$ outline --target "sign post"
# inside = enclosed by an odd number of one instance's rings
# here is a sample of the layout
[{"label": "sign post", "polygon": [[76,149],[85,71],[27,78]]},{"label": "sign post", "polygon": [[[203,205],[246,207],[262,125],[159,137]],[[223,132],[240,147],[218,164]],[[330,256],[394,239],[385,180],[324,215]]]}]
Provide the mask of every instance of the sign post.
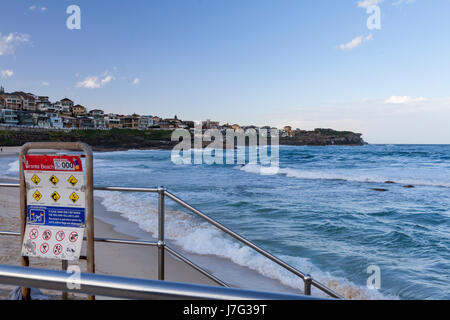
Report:
[{"label": "sign post", "polygon": [[[29,257],[37,257],[61,260],[63,269],[67,271],[68,261],[79,261],[84,236],[86,232],[87,248],[87,271],[95,274],[94,249],[94,220],[93,197],[93,158],[91,148],[83,143],[27,143],[22,147],[20,155],[21,213],[21,230],[22,266],[29,266]],[[28,151],[32,149],[82,150],[86,156],[86,169],[84,170],[80,155],[29,155]],[[30,292],[28,288],[23,288],[22,295],[24,299],[29,299]],[[67,294],[63,294],[63,299],[67,298]],[[88,297],[93,300],[93,296]]]}]

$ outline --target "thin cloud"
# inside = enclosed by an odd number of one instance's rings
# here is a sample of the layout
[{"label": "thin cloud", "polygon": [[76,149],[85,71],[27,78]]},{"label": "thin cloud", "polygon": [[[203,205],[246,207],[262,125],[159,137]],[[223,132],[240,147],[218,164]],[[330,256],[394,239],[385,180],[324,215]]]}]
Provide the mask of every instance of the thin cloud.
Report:
[{"label": "thin cloud", "polygon": [[28,8],[31,12],[32,11],[36,10],[37,6],[36,5],[32,5]]},{"label": "thin cloud", "polygon": [[135,78],[133,82],[134,85],[138,85],[140,82],[141,81],[140,78]]},{"label": "thin cloud", "polygon": [[339,47],[341,50],[348,51],[352,50],[360,46],[364,41],[367,42],[373,39],[373,34],[369,34],[368,36],[364,37],[365,36],[360,36],[352,39],[350,42],[339,45]]},{"label": "thin cloud", "polygon": [[104,86],[108,83],[109,83],[115,79],[112,75],[106,75],[102,78],[101,78],[97,76],[91,76],[87,77],[82,81],[77,83],[76,87],[81,88],[95,89],[100,88]]},{"label": "thin cloud", "polygon": [[383,2],[385,0],[364,0],[362,1],[358,1],[357,5],[361,8],[367,8],[373,5],[377,5]]},{"label": "thin cloud", "polygon": [[408,96],[392,96],[386,100],[385,103],[388,104],[406,104],[416,102],[422,102],[428,100],[422,97],[415,98]]},{"label": "thin cloud", "polygon": [[43,84],[41,85],[45,86],[49,86],[49,83],[45,81],[41,83]]},{"label": "thin cloud", "polygon": [[391,4],[394,6],[399,6],[403,4],[410,4],[415,2],[417,0],[398,0],[396,1],[395,1]]},{"label": "thin cloud", "polygon": [[2,70],[1,73],[3,78],[9,78],[13,76],[14,75],[14,71],[9,69],[5,70]]},{"label": "thin cloud", "polygon": [[0,35],[0,56],[5,55],[11,55],[15,53],[16,47],[22,44],[29,43],[31,38],[29,35],[25,34],[11,33],[7,35],[2,36],[1,32]]}]

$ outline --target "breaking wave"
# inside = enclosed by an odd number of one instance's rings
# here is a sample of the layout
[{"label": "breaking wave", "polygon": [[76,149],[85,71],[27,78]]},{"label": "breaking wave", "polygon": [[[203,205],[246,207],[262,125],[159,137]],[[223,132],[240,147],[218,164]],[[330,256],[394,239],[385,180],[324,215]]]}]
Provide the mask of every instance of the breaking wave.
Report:
[{"label": "breaking wave", "polygon": [[288,168],[279,168],[277,171],[275,168],[267,167],[256,164],[248,164],[242,167],[237,167],[235,168],[245,172],[264,175],[272,174],[285,175],[286,177],[302,179],[319,180],[339,180],[351,182],[384,183],[387,181],[392,181],[399,184],[412,185],[432,186],[450,188],[450,182],[439,181],[408,178],[402,178],[394,179],[391,177],[386,177],[367,174],[354,174],[349,172],[343,173],[328,172],[324,170],[319,171]]},{"label": "breaking wave", "polygon": [[[251,269],[266,277],[277,280],[287,286],[298,289],[303,287],[303,281],[286,270],[249,248],[239,243],[219,230],[182,211],[166,209],[165,234],[167,239],[172,241],[178,246],[187,252],[203,255],[211,255],[227,259],[238,265]],[[128,194],[117,192],[96,192],[96,196],[101,196],[103,205],[109,210],[120,213],[122,217],[137,224],[140,228],[155,237],[157,236],[158,225],[157,202],[143,198],[138,195]],[[283,255],[279,257],[296,268],[313,275],[315,279],[350,299],[386,299],[381,293],[358,286],[343,278],[336,277],[320,270],[311,263],[309,259]],[[327,297],[323,293],[313,288],[313,295]]]}]

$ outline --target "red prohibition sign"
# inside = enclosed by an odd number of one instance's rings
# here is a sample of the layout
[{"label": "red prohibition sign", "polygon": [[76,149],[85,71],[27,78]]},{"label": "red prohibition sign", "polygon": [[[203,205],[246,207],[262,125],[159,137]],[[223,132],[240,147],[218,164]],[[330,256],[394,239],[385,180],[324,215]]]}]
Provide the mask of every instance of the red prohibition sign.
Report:
[{"label": "red prohibition sign", "polygon": [[30,239],[34,240],[38,238],[37,237],[39,236],[39,231],[36,229],[32,229],[29,233]]},{"label": "red prohibition sign", "polygon": [[73,243],[77,241],[78,239],[78,233],[74,231],[70,233],[69,237],[69,241]]},{"label": "red prohibition sign", "polygon": [[56,244],[53,249],[54,256],[55,254],[56,256],[62,253],[62,249],[63,249],[62,245],[58,244]]},{"label": "red prohibition sign", "polygon": [[57,241],[61,241],[60,242],[64,240],[65,236],[65,235],[64,231],[61,230],[57,232],[55,237]]},{"label": "red prohibition sign", "polygon": [[42,238],[46,241],[50,240],[52,234],[50,230],[45,230],[43,233]]},{"label": "red prohibition sign", "polygon": [[42,243],[40,247],[40,251],[42,254],[46,254],[48,252],[49,248],[49,247],[48,243]]}]

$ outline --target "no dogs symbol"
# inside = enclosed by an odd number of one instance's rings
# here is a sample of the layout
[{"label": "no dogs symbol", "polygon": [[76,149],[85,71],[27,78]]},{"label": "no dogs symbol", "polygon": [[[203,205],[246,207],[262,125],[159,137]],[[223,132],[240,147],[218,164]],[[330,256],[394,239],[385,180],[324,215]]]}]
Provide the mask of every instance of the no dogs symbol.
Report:
[{"label": "no dogs symbol", "polygon": [[50,240],[52,234],[50,230],[45,230],[42,236],[42,238],[46,241]]},{"label": "no dogs symbol", "polygon": [[40,251],[42,254],[46,254],[47,253],[49,249],[49,245],[46,243],[42,243],[40,247]]},{"label": "no dogs symbol", "polygon": [[38,238],[37,237],[39,236],[39,231],[36,229],[32,229],[29,234],[30,238],[30,239],[34,240]]},{"label": "no dogs symbol", "polygon": [[53,249],[53,254],[56,255],[56,256],[61,254],[63,249],[62,245],[58,244],[56,244]]},{"label": "no dogs symbol", "polygon": [[74,231],[75,232],[70,233],[69,237],[69,241],[73,243],[77,241],[79,236],[78,237],[78,233]]}]

